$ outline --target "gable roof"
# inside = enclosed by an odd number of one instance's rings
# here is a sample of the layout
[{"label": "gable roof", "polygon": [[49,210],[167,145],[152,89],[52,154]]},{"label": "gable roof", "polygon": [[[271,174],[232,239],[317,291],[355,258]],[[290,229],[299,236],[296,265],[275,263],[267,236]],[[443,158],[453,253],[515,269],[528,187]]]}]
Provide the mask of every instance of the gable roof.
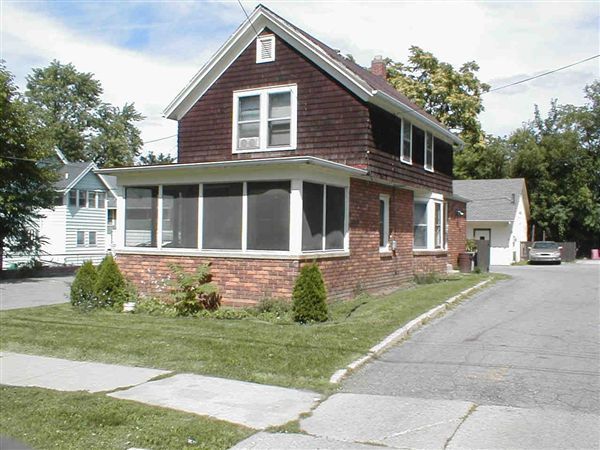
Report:
[{"label": "gable roof", "polygon": [[256,34],[267,28],[343,85],[363,101],[371,103],[395,115],[401,115],[457,145],[463,145],[462,141],[434,118],[399,92],[388,82],[345,58],[336,51],[274,13],[263,5],[258,5],[248,20],[243,23],[191,80],[188,84],[166,108],[164,113],[167,118],[180,120],[204,94],[229,66],[256,38]]},{"label": "gable roof", "polygon": [[92,169],[95,168],[95,164],[88,162],[67,162],[57,170],[61,178],[54,183],[54,188],[58,191],[66,191],[73,187],[76,183]]},{"label": "gable roof", "polygon": [[513,221],[515,218],[520,197],[522,196],[526,215],[528,219],[530,215],[529,210],[529,204],[525,181],[522,177],[513,179],[466,180],[453,180],[453,192],[460,196],[471,200],[468,204],[467,221]]}]

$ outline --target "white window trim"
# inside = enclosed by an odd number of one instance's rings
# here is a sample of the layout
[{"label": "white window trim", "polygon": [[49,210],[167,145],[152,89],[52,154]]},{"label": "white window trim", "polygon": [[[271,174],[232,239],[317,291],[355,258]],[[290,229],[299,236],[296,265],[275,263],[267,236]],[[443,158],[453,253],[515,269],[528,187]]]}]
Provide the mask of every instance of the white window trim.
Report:
[{"label": "white window trim", "polygon": [[390,229],[390,196],[386,194],[380,194],[379,201],[384,201],[384,212],[383,225],[384,223],[383,232],[384,233],[383,240],[383,246],[380,246],[379,249],[380,253],[386,253],[390,251],[389,245]]},{"label": "white window trim", "polygon": [[[295,150],[297,146],[297,85],[293,84],[291,85],[275,86],[258,89],[235,91],[233,95],[232,136],[232,152],[235,154],[276,151],[291,150]],[[283,92],[290,92],[290,145],[273,147],[268,146],[268,95]],[[255,96],[260,96],[259,125],[259,147],[255,149],[241,150],[238,149],[238,127],[239,99],[244,97]]]},{"label": "white window trim", "polygon": [[[414,220],[413,223],[413,251],[418,252],[433,252],[448,251],[447,227],[447,218],[444,213],[444,207],[445,201],[442,195],[434,194],[427,198],[415,198],[414,203],[427,203],[426,215],[427,219],[426,243],[426,247],[414,247]],[[441,220],[441,233],[442,231],[441,241],[442,245],[440,247],[436,247],[435,238],[435,204],[440,204]]]},{"label": "white window trim", "polygon": [[[435,141],[433,133],[426,130],[425,129],[424,148],[424,158],[423,162],[424,166],[424,169],[430,172],[434,172],[434,160],[435,154],[434,141]],[[428,136],[430,136],[431,148],[431,163],[429,166],[427,163],[427,148]]]},{"label": "white window trim", "polygon": [[[400,157],[401,161],[408,164],[412,164],[412,149],[413,145],[412,136],[412,126],[413,128],[412,122],[402,118],[401,127],[401,140]],[[404,145],[405,141],[404,139],[405,123],[408,123],[410,126],[410,138],[409,159],[405,158],[404,153]]]},{"label": "white window trim", "polygon": [[[275,36],[271,34],[269,35],[262,35],[256,38],[256,64],[271,62],[275,61],[275,54],[276,48]],[[266,41],[271,41],[271,58],[263,58],[261,48],[262,42]]]},{"label": "white window trim", "polygon": [[[94,230],[90,231],[89,230],[87,234],[88,236],[88,247],[97,247],[98,245],[98,232]],[[95,235],[95,242],[93,245],[91,242],[91,234],[94,233]]]},{"label": "white window trim", "polygon": [[[274,257],[278,258],[331,257],[349,257],[349,185],[334,183],[328,183],[307,178],[299,179],[272,179],[256,180],[256,182],[290,181],[290,243],[288,251],[274,250],[247,250],[248,199],[247,194],[247,181],[235,180],[222,181],[226,183],[242,183],[242,214],[241,249],[215,249],[203,248],[203,183],[199,183],[198,216],[198,237],[197,248],[188,248],[166,249],[162,247],[162,199],[163,185],[154,185],[158,187],[157,206],[156,247],[133,247],[124,245],[125,241],[126,229],[124,218],[125,214],[117,214],[117,221],[121,216],[122,224],[119,230],[121,244],[116,251],[131,254],[192,255],[222,257],[251,258]],[[303,182],[308,182],[343,188],[345,195],[344,246],[340,249],[325,249],[325,241],[326,237],[324,228],[322,250],[312,250],[302,251],[302,188]],[[124,212],[126,206],[126,200],[123,196],[118,202]],[[324,202],[324,223],[326,214],[326,206]],[[326,189],[324,189],[324,201],[326,201]],[[144,187],[150,185],[144,183]]]},{"label": "white window trim", "polygon": [[[81,247],[86,247],[86,235],[85,231],[81,230],[76,230],[76,241],[75,239],[76,247],[82,248]],[[79,241],[78,236],[79,238],[79,233],[82,233],[83,237],[83,242],[81,243],[77,242]]]}]

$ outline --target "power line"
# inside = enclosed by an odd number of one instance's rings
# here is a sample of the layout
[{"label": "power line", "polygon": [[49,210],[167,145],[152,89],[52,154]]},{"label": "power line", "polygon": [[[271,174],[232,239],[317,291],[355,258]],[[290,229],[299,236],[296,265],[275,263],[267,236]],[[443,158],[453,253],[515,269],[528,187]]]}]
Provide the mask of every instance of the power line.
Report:
[{"label": "power line", "polygon": [[143,144],[147,144],[164,140],[172,138],[177,136],[177,134],[173,134],[175,135],[172,135],[156,139],[148,141],[144,141]]},{"label": "power line", "polygon": [[249,16],[246,11],[243,5],[240,0],[237,0],[247,19],[255,33],[256,37],[258,37],[258,33],[252,22],[250,20]]},{"label": "power line", "polygon": [[598,54],[571,64],[555,69],[548,71],[538,75],[534,76],[492,89],[487,92],[483,93],[484,94],[491,92],[497,91],[503,89],[516,85],[535,79],[557,72],[574,66],[591,60],[600,57],[600,54]]}]

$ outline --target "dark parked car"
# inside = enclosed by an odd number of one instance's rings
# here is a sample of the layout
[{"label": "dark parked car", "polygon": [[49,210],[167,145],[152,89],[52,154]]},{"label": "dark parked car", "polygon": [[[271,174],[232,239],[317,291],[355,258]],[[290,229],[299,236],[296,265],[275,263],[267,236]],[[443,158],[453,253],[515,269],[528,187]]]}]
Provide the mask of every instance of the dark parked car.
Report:
[{"label": "dark parked car", "polygon": [[550,241],[535,241],[529,249],[529,257],[528,259],[530,263],[545,262],[560,264],[561,262],[561,248],[556,242]]}]

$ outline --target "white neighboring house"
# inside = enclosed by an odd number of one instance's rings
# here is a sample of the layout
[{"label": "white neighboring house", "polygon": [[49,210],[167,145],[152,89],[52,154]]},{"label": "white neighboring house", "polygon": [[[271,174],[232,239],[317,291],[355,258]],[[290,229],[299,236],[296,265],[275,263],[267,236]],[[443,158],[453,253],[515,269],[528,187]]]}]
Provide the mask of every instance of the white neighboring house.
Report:
[{"label": "white neighboring house", "polygon": [[490,265],[509,265],[514,262],[520,261],[520,243],[527,240],[530,215],[529,202],[525,181],[522,177],[515,179],[459,180],[453,181],[453,190],[455,194],[470,200],[467,206],[467,239],[485,239],[491,241]]},{"label": "white neighboring house", "polygon": [[[38,233],[44,239],[38,259],[46,264],[58,264],[79,265],[88,259],[98,264],[112,247],[112,237],[116,224],[116,205],[115,178],[95,173],[97,166],[91,162],[69,162],[58,149],[56,153],[62,165],[59,170],[60,178],[54,185],[57,195],[54,209],[44,209],[39,212],[44,216],[38,220]],[[27,262],[33,255],[23,255],[5,258],[4,265],[9,268],[12,264]]]}]

